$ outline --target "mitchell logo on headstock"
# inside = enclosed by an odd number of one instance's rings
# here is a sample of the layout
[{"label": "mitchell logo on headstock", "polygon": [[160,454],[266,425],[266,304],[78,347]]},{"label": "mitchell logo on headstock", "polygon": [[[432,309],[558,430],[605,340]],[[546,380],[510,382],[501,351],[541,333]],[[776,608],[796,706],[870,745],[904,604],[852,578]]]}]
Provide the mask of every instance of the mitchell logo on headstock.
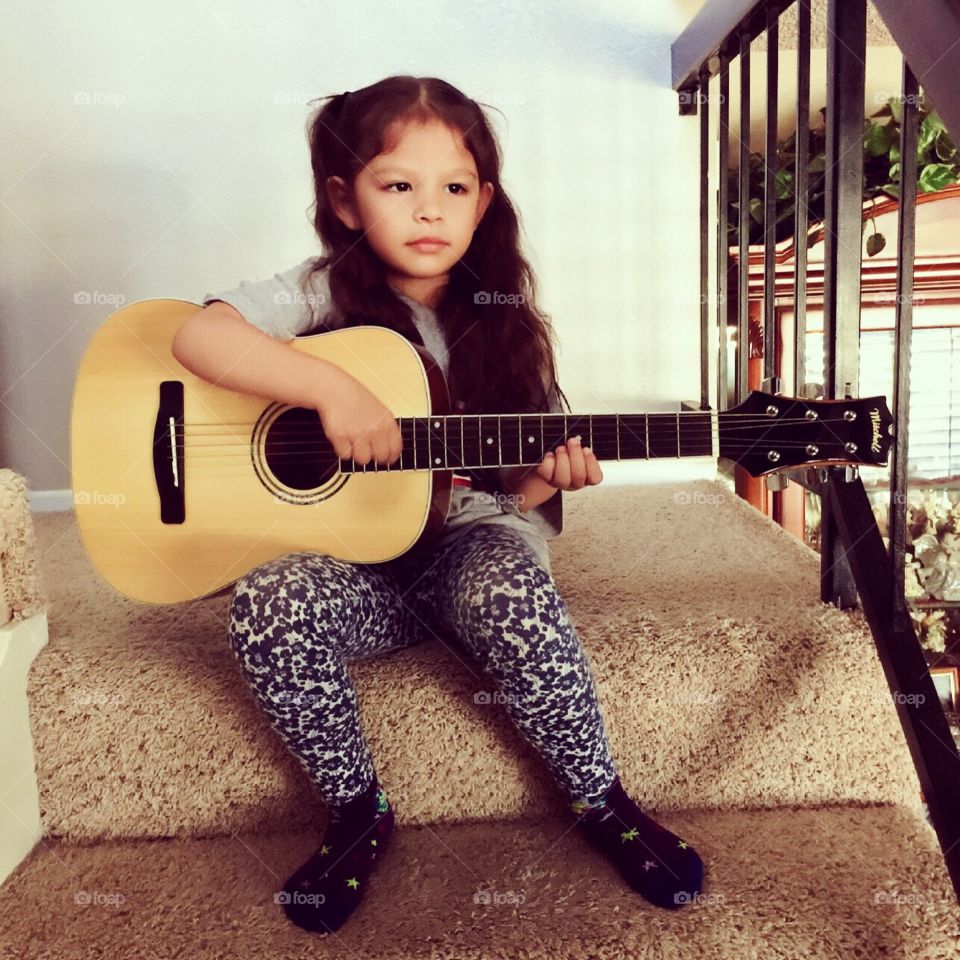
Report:
[{"label": "mitchell logo on headstock", "polygon": [[880,452],[880,415],[879,410],[875,408],[869,414],[872,426],[872,437],[871,450],[874,452]]}]

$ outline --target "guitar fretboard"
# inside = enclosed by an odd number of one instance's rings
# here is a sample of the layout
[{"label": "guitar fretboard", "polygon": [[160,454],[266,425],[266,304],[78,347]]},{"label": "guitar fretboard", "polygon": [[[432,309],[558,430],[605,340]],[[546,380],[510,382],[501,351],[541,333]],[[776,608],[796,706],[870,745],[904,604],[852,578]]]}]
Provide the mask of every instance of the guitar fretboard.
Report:
[{"label": "guitar fretboard", "polygon": [[403,445],[400,460],[388,466],[374,462],[356,466],[352,460],[339,460],[341,472],[472,469],[539,464],[546,453],[580,433],[582,445],[591,447],[598,460],[616,460],[688,457],[718,455],[719,449],[716,413],[678,412],[674,413],[642,414],[580,414],[548,413],[540,414],[460,415],[397,418]]}]

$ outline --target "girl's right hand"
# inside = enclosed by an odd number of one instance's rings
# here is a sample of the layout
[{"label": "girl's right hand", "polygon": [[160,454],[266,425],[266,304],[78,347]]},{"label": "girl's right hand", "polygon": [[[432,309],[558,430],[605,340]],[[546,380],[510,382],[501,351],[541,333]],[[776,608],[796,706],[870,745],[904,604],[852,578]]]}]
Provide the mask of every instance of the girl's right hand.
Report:
[{"label": "girl's right hand", "polygon": [[354,377],[346,378],[336,397],[317,406],[324,433],[340,459],[352,459],[355,464],[364,465],[373,460],[385,466],[399,459],[402,448],[402,438],[398,423],[392,412],[367,388]]}]

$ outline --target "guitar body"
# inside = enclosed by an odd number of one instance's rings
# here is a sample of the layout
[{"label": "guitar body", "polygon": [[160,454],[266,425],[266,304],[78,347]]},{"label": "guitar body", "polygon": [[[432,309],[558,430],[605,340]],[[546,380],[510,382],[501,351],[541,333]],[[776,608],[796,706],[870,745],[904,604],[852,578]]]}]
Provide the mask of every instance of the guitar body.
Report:
[{"label": "guitar body", "polygon": [[[350,562],[382,562],[398,556],[441,531],[449,507],[452,471],[422,470],[340,472],[332,447],[316,453],[320,422],[317,413],[219,387],[191,374],[174,357],[170,348],[178,327],[201,306],[183,300],[155,299],[130,304],[113,313],[92,336],[79,365],[72,404],[71,465],[76,514],[84,546],[97,570],[114,588],[134,600],[160,604],[178,603],[220,592],[256,566],[288,552],[323,552]],[[450,409],[444,376],[428,352],[387,328],[362,326],[297,338],[290,346],[344,368],[379,398],[397,417],[443,415]],[[180,391],[182,383],[182,458],[172,461],[169,437],[158,439],[162,390]],[[165,493],[157,479],[164,452],[176,468]],[[161,498],[173,509],[179,497],[183,518],[162,519]]]}]

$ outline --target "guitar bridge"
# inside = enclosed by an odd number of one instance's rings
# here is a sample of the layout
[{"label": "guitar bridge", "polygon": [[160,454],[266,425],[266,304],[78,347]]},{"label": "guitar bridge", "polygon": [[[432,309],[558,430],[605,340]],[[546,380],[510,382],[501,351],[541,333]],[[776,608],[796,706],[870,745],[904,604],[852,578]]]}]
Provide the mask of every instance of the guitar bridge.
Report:
[{"label": "guitar bridge", "polygon": [[159,404],[154,428],[153,447],[153,461],[155,484],[159,498],[162,523],[179,524],[185,521],[184,470],[184,389],[182,381],[162,381],[159,386]]}]

